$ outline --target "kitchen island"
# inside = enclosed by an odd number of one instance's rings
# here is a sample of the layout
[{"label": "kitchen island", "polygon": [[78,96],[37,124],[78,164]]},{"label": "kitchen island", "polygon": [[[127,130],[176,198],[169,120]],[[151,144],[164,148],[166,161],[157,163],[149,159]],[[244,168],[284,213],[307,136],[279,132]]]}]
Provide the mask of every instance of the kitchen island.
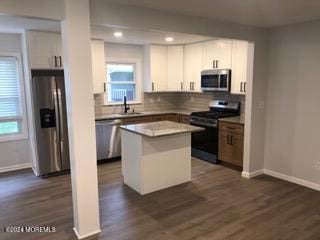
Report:
[{"label": "kitchen island", "polygon": [[120,126],[121,132],[122,173],[124,177],[124,183],[143,195],[152,192],[190,181],[191,181],[191,132],[202,131],[204,128],[168,121],[158,121],[160,122],[126,125]]}]

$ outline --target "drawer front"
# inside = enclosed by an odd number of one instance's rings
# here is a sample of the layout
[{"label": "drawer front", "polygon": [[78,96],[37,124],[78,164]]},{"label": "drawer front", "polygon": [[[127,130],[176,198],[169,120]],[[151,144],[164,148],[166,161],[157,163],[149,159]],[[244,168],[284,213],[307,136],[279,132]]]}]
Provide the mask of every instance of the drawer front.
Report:
[{"label": "drawer front", "polygon": [[135,117],[123,119],[121,120],[123,125],[126,124],[134,124],[145,123],[152,122],[153,120],[152,116],[147,116],[149,117]]},{"label": "drawer front", "polygon": [[165,116],[165,120],[169,121],[178,122],[178,115],[176,114],[168,114],[166,115]]},{"label": "drawer front", "polygon": [[190,122],[189,123],[190,119],[190,116],[189,115],[185,115],[181,114],[180,117],[180,122],[182,123],[189,124]]},{"label": "drawer front", "polygon": [[224,131],[228,132],[232,134],[236,134],[243,135],[244,131],[244,126],[240,124],[231,123],[223,122],[219,122],[219,131]]}]

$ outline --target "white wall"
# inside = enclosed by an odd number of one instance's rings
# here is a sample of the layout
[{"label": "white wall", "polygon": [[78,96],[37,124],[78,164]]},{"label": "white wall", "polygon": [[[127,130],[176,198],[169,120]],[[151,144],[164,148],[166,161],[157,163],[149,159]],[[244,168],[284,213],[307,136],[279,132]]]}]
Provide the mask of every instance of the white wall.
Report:
[{"label": "white wall", "polygon": [[[8,170],[17,167],[17,165],[21,165],[25,166],[31,163],[31,151],[29,138],[25,140],[5,142],[0,142],[0,171]],[[22,54],[21,45],[21,34],[10,34],[0,33],[0,52],[13,52]]]},{"label": "white wall", "polygon": [[255,45],[255,50],[253,83],[248,83],[248,93],[246,97],[246,135],[244,170],[250,172],[257,170],[263,169],[265,137],[265,108],[259,108],[259,102],[265,102],[266,98],[269,45],[269,30],[211,20],[199,17],[193,17],[143,8],[139,7],[111,4],[103,0],[92,0],[90,6],[92,24],[101,25],[121,26],[125,28],[128,27],[141,30],[157,30],[171,32],[177,32],[217,37],[222,37],[252,41]]},{"label": "white wall", "polygon": [[105,43],[105,54],[106,60],[110,59],[111,58],[120,58],[127,59],[129,58],[134,59],[138,59],[142,62],[143,61],[143,57],[142,46],[138,45],[125,44],[109,43]]},{"label": "white wall", "polygon": [[63,17],[63,0],[1,0],[0,5],[0,13],[9,14],[9,15],[26,16],[48,19],[57,20],[61,20]]},{"label": "white wall", "polygon": [[[320,129],[319,125],[320,121],[320,79],[319,81],[320,71],[319,63],[320,57],[320,21],[306,23],[278,28],[271,31],[269,79],[267,102],[266,129],[265,162],[265,168],[272,171],[298,178],[318,184],[320,184],[320,165],[319,143]],[[319,163],[319,169],[316,168],[316,163]]]}]

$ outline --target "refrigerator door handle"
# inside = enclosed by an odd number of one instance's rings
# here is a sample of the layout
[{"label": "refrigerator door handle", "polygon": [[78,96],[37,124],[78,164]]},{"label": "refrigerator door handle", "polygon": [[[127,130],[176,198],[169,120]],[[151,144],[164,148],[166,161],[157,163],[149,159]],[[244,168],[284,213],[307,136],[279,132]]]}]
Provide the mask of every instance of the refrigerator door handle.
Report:
[{"label": "refrigerator door handle", "polygon": [[[55,119],[56,125],[56,132],[57,136],[55,145],[56,145],[58,152],[60,160],[61,158],[61,135],[60,126],[59,111],[59,107],[58,98],[56,90],[53,90],[54,108],[55,112],[55,116],[56,120]],[[59,161],[55,161],[54,164],[56,165],[56,169],[60,169],[59,163],[60,164],[62,163]]]},{"label": "refrigerator door handle", "polygon": [[63,109],[62,102],[61,89],[58,88],[57,90],[58,98],[59,115],[59,129],[60,133],[59,136],[60,146],[61,156],[63,156],[63,147],[65,139],[63,134],[65,130],[64,128],[63,121],[63,114],[62,116]]},{"label": "refrigerator door handle", "polygon": [[60,119],[59,112],[59,106],[57,93],[54,89],[53,91],[54,106],[55,114],[56,123],[57,137],[57,141],[61,140],[60,139],[60,132],[61,134],[60,127],[60,121],[59,117]]},{"label": "refrigerator door handle", "polygon": [[[63,117],[62,114],[62,107],[63,109],[62,105],[61,90],[62,89],[57,89],[58,99],[59,115],[59,121],[61,121],[59,124],[59,129],[61,134],[62,133],[65,131],[64,128],[62,121]],[[63,140],[62,138],[64,137],[62,136],[61,135],[61,140]]]}]

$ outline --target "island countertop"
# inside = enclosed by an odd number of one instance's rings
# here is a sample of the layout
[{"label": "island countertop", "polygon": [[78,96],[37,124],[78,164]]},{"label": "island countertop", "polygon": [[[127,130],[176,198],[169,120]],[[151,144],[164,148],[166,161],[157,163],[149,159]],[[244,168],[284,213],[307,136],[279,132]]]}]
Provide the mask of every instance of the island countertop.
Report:
[{"label": "island countertop", "polygon": [[160,121],[156,122],[138,124],[122,125],[121,124],[120,128],[134,133],[149,137],[158,137],[176,134],[182,133],[195,132],[202,131],[205,129],[203,128],[194,126],[186,124],[179,123],[168,121]]}]

